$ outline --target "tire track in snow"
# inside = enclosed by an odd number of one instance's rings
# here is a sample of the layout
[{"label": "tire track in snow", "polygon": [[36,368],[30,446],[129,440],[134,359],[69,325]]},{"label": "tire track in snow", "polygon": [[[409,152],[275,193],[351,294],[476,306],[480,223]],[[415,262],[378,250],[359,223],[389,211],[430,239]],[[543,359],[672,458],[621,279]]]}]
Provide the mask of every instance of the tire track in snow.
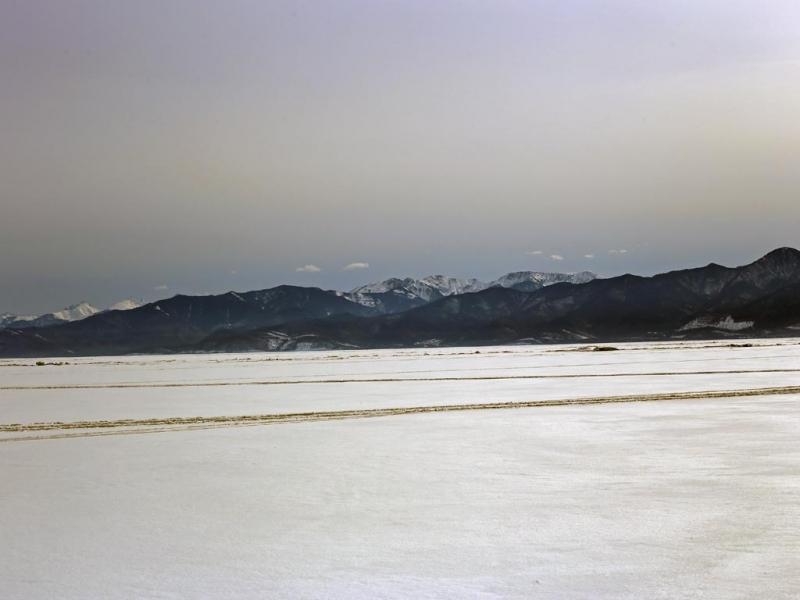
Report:
[{"label": "tire track in snow", "polygon": [[98,384],[74,384],[27,386],[0,386],[0,391],[53,390],[75,389],[80,390],[109,389],[137,389],[191,387],[223,387],[320,384],[371,383],[434,382],[476,381],[558,379],[673,376],[749,374],[764,373],[799,373],[800,369],[752,369],[748,370],[734,370],[675,372],[610,373],[566,374],[544,375],[507,375],[462,377],[456,376],[413,378],[392,377],[374,378],[296,380],[225,381],[187,382],[157,382]]},{"label": "tire track in snow", "polygon": [[184,417],[95,421],[87,421],[0,425],[0,433],[11,433],[79,429],[93,429],[94,431],[0,438],[0,442],[14,442],[114,435],[124,435],[262,425],[356,419],[442,412],[528,408],[559,406],[678,400],[693,400],[800,394],[800,385],[751,389],[706,391],[595,397],[574,399],[557,399],[528,401],[387,408],[276,414],[200,417]]}]

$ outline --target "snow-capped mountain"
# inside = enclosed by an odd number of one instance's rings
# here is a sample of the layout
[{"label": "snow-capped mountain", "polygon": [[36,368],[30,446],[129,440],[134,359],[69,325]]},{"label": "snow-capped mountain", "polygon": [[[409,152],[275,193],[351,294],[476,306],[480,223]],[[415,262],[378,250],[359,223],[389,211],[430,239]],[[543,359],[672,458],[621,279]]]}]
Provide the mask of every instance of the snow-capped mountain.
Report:
[{"label": "snow-capped mountain", "polygon": [[3,329],[15,323],[23,323],[31,321],[37,318],[36,315],[15,315],[15,314],[7,312],[0,314],[0,329]]},{"label": "snow-capped mountain", "polygon": [[116,303],[104,310],[99,309],[90,303],[85,301],[78,303],[61,310],[41,315],[16,315],[7,312],[0,315],[0,329],[11,328],[16,329],[32,327],[45,327],[53,325],[82,320],[93,315],[114,310],[122,311],[135,309],[144,305],[146,301],[139,299],[127,299]]},{"label": "snow-capped mountain", "polygon": [[47,327],[52,325],[81,320],[100,312],[100,309],[84,301],[64,309],[36,317],[20,319],[19,317],[14,321],[6,326],[15,329],[33,327]]},{"label": "snow-capped mountain", "polygon": [[407,278],[392,278],[356,288],[350,292],[354,295],[363,294],[376,294],[403,291],[428,302],[447,296],[481,291],[488,288],[497,286],[525,291],[533,291],[552,284],[565,282],[574,283],[585,283],[598,277],[589,271],[577,273],[551,273],[524,271],[507,274],[489,283],[485,283],[476,279],[466,279],[435,275],[421,279]]},{"label": "snow-capped mountain", "polygon": [[[597,278],[593,273],[585,272],[572,274],[523,271],[508,274],[489,283],[473,279],[449,277],[441,275],[433,275],[421,279],[409,278],[391,278],[355,288],[350,293],[334,292],[338,296],[380,314],[401,312],[445,297],[482,291],[490,287],[512,288],[521,291],[534,291],[542,287],[562,282],[583,283]],[[128,299],[115,303],[103,311],[85,301],[61,310],[39,316],[33,315],[20,316],[9,313],[0,314],[0,329],[20,329],[34,327],[48,327],[81,320],[94,315],[111,311],[127,311],[137,309],[145,305],[145,301],[138,299]]]},{"label": "snow-capped mountain", "polygon": [[422,279],[406,278],[393,278],[373,283],[353,289],[350,294],[377,294],[400,290],[404,290],[427,302],[446,296],[481,291],[488,285],[475,279],[452,278],[440,275],[433,275]]},{"label": "snow-capped mountain", "polygon": [[[15,315],[11,313],[3,313],[0,317],[0,329],[10,328],[15,329],[34,327],[46,327],[68,322],[79,321],[101,312],[105,312],[88,302],[83,301],[63,309],[41,315]],[[144,305],[143,300],[124,300],[113,305],[105,310],[129,310]]]},{"label": "snow-capped mountain", "polygon": [[359,292],[352,292],[348,293],[340,292],[335,292],[350,301],[365,307],[372,308],[383,314],[399,312],[424,304],[427,302],[415,294],[401,287],[384,292],[373,293]]},{"label": "snow-capped mountain", "polygon": [[141,307],[145,304],[145,301],[141,299],[126,299],[111,305],[105,311],[122,310],[130,310]]},{"label": "snow-capped mountain", "polygon": [[576,273],[556,273],[525,271],[509,273],[489,283],[489,287],[501,286],[502,287],[516,289],[522,291],[533,291],[553,284],[566,282],[576,284],[581,284],[597,279],[597,275],[588,271],[584,271]]},{"label": "snow-capped mountain", "polygon": [[80,320],[97,313],[100,312],[100,309],[85,301],[84,301],[45,316],[51,316],[61,321],[75,321]]}]

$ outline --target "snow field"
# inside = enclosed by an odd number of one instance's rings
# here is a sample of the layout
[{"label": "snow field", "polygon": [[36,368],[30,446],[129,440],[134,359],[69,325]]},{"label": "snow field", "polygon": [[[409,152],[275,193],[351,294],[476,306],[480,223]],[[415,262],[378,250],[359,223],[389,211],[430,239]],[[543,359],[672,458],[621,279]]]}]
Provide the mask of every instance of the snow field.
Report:
[{"label": "snow field", "polygon": [[[0,595],[4,598],[562,598],[798,598],[800,589],[800,395],[734,397],[725,398],[417,414],[376,418],[0,443]],[[800,385],[800,346],[793,339],[744,348],[717,343],[625,345],[617,352],[575,352],[566,347],[496,348],[408,351],[78,359],[65,366],[2,366],[32,361],[0,361],[0,421],[4,424],[120,418],[182,417],[466,403]],[[468,380],[464,378],[543,375],[604,375],[593,378]],[[252,386],[252,381],[308,381],[328,382]],[[411,378],[415,381],[332,382],[353,379]],[[89,389],[17,389],[46,386],[95,385]],[[112,385],[154,383],[183,386],[108,388]],[[452,375],[461,381],[419,381]]]}]

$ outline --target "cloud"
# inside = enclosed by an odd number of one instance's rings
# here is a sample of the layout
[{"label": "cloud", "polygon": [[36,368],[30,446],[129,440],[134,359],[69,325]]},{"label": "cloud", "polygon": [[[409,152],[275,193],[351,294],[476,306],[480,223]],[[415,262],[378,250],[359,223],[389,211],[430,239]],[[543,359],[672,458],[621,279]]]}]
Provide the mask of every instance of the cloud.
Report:
[{"label": "cloud", "polygon": [[592,259],[596,256],[593,254],[585,254],[584,257],[588,259]]},{"label": "cloud", "polygon": [[563,256],[558,254],[553,254],[549,257],[553,260],[555,260],[559,261],[564,260]]},{"label": "cloud", "polygon": [[162,284],[154,287],[153,289],[157,291],[164,291],[169,289],[167,285],[163,284]]},{"label": "cloud", "polygon": [[525,254],[532,255],[540,255],[544,253],[540,250],[535,250],[537,251],[530,251]]},{"label": "cloud", "polygon": [[235,275],[237,274],[237,271],[235,270],[230,270],[230,274]]},{"label": "cloud", "polygon": [[296,272],[307,273],[316,273],[322,270],[318,267],[312,264],[308,264],[301,267],[295,269]]},{"label": "cloud", "polygon": [[343,266],[343,270],[348,270],[365,269],[369,268],[369,263],[363,262],[354,262],[356,263],[351,263],[344,267]]},{"label": "cloud", "polygon": [[627,252],[627,250],[623,249],[619,250],[609,250],[609,254],[626,254]]}]

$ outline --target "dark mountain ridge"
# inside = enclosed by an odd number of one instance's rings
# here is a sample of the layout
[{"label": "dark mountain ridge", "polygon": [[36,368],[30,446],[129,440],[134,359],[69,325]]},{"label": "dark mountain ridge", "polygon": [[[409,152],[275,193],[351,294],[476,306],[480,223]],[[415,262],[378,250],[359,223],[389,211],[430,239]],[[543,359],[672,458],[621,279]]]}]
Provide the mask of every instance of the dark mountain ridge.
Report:
[{"label": "dark mountain ridge", "polygon": [[109,311],[75,322],[50,327],[0,331],[0,357],[118,354],[134,352],[195,352],[530,343],[785,335],[800,334],[800,251],[782,247],[743,267],[729,268],[715,264],[646,277],[628,275],[579,283],[557,283],[529,292],[498,286],[471,293],[446,296],[428,303],[396,290],[373,294],[352,294],[291,286],[244,293],[231,292],[217,296],[177,296],[128,311]]},{"label": "dark mountain ridge", "polygon": [[670,272],[650,277],[627,275],[580,284],[560,283],[528,293],[497,287],[473,293],[448,297],[402,313],[366,319],[332,319],[297,321],[268,330],[256,330],[237,336],[218,334],[197,345],[197,351],[216,351],[234,343],[240,348],[260,349],[259,341],[266,333],[282,336],[283,347],[291,348],[295,339],[316,339],[320,347],[354,347],[417,346],[636,340],[800,334],[800,251],[783,247],[744,267],[730,268],[714,264],[698,268]]},{"label": "dark mountain ridge", "polygon": [[236,331],[276,325],[295,320],[326,317],[341,314],[368,316],[406,309],[418,305],[420,301],[389,293],[368,295],[369,307],[354,301],[340,292],[283,285],[272,289],[241,293],[231,292],[214,296],[192,296],[178,295],[130,310],[104,312],[79,321],[47,327],[0,331],[0,356],[50,356],[130,353],[146,348],[167,348],[199,342],[214,331]]}]

